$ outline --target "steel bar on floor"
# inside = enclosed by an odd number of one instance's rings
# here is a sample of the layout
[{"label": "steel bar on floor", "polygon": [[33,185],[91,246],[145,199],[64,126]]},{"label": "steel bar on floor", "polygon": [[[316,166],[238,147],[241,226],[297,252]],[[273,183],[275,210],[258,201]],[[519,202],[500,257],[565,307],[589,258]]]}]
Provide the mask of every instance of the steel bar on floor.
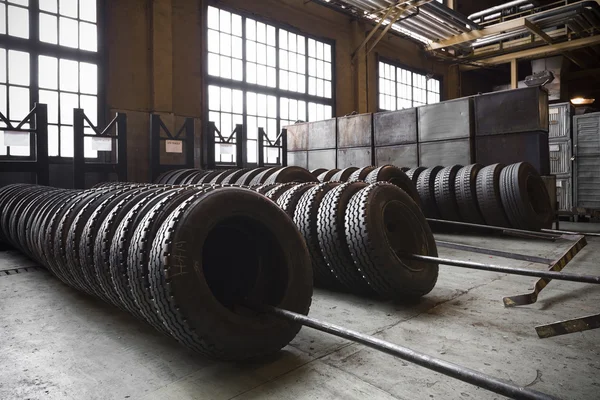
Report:
[{"label": "steel bar on floor", "polygon": [[456,260],[445,258],[420,255],[410,254],[397,254],[401,258],[412,260],[458,267],[472,269],[511,274],[551,279],[561,280],[584,283],[600,284],[600,276],[582,275],[558,272],[554,271],[542,271],[523,268],[501,266],[497,265],[479,263],[470,261]]},{"label": "steel bar on floor", "polygon": [[437,372],[507,397],[515,399],[554,399],[553,396],[513,384],[468,368],[449,362],[385,341],[381,339],[326,322],[293,312],[270,306],[251,307],[287,320],[364,345]]},{"label": "steel bar on floor", "polygon": [[506,258],[544,264],[550,266],[554,260],[540,257],[520,254],[491,249],[451,242],[436,240],[436,244],[438,247],[442,247],[484,254],[496,256]]},{"label": "steel bar on floor", "polygon": [[596,237],[600,237],[600,233],[582,232],[577,232],[567,231],[555,229],[542,229],[542,232],[547,233],[557,233],[561,234],[580,235]]},{"label": "steel bar on floor", "polygon": [[540,338],[546,338],[594,329],[600,328],[600,314],[594,314],[596,315],[591,315],[568,320],[560,321],[549,324],[537,326],[535,328],[537,333]]},{"label": "steel bar on floor", "polygon": [[489,225],[485,225],[470,223],[454,221],[435,219],[431,218],[427,218],[427,222],[432,222],[445,224],[461,226],[489,230],[498,231],[508,235],[518,236],[519,237],[534,238],[550,240],[556,240],[564,237],[557,235],[545,232],[540,232],[510,228]]}]

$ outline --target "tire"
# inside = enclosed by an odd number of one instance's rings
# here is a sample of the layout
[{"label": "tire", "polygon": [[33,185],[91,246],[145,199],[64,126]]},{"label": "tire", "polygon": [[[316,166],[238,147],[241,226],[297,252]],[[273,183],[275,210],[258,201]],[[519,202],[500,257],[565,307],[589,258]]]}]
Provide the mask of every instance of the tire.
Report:
[{"label": "tire", "polygon": [[251,170],[248,169],[240,169],[228,175],[221,181],[221,185],[225,185],[236,184],[237,180],[239,179],[245,174]]},{"label": "tire", "polygon": [[176,185],[185,184],[188,180],[190,177],[194,176],[199,173],[204,173],[204,171],[202,171],[195,169],[187,169],[189,170],[184,170],[177,175],[178,176],[173,176],[171,179],[172,184]]},{"label": "tire", "polygon": [[403,190],[421,207],[421,200],[415,184],[411,180],[402,170],[392,165],[385,165],[375,169],[366,177],[365,182],[371,184],[383,181],[388,182],[397,186]]},{"label": "tire", "polygon": [[417,168],[413,168],[406,171],[406,175],[412,180],[416,187],[418,179],[421,173],[427,169],[426,167],[415,167]]},{"label": "tire", "polygon": [[304,194],[304,193],[312,188],[317,185],[314,183],[305,183],[303,184],[298,184],[292,187],[286,191],[278,198],[277,203],[283,211],[284,210],[292,219],[293,217],[297,206],[300,199]]},{"label": "tire", "polygon": [[237,169],[227,169],[229,170],[222,171],[220,174],[213,178],[210,184],[213,185],[221,184],[225,178],[239,170]]},{"label": "tire", "polygon": [[344,182],[346,182],[354,172],[358,170],[358,168],[356,167],[349,167],[339,171],[329,179],[329,181]]},{"label": "tire", "polygon": [[173,170],[162,173],[155,181],[156,184],[168,184],[172,176],[180,172],[180,169],[175,169],[177,170]]},{"label": "tire", "polygon": [[459,214],[461,221],[476,224],[486,224],[481,214],[477,198],[477,176],[479,172],[484,166],[480,164],[473,164],[464,167],[459,170],[456,176],[455,185],[455,190],[456,198]]},{"label": "tire", "polygon": [[318,286],[326,288],[339,288],[340,284],[336,277],[327,265],[320,248],[318,236],[318,223],[317,225],[319,207],[325,195],[332,189],[340,184],[337,182],[326,182],[317,185],[305,192],[299,201],[295,211],[293,220],[305,240],[312,260],[314,283]]},{"label": "tire", "polygon": [[249,186],[253,179],[258,175],[269,168],[265,167],[260,167],[262,168],[258,168],[252,169],[248,171],[239,178],[238,179],[235,183],[237,185],[245,186]]},{"label": "tire", "polygon": [[486,224],[491,226],[510,227],[504,208],[502,204],[500,189],[500,175],[505,166],[502,164],[494,164],[483,168],[478,172],[476,185],[477,193],[477,199],[480,210]]},{"label": "tire", "polygon": [[305,169],[300,167],[291,166],[289,167],[285,167],[280,169],[266,179],[264,183],[266,184],[275,183],[285,183],[296,182],[300,183],[313,182],[318,182],[318,179],[312,175],[309,171]]},{"label": "tire", "polygon": [[364,167],[357,169],[359,170],[354,171],[348,179],[347,182],[364,181],[371,172],[377,168],[373,166],[366,166],[368,167]]},{"label": "tire", "polygon": [[543,229],[551,229],[553,220],[553,213],[550,198],[545,185],[538,173],[532,165],[526,162],[522,162],[507,166],[502,171],[500,175],[500,187],[501,199],[508,218],[514,228],[536,231]]},{"label": "tire", "polygon": [[257,175],[250,181],[249,186],[256,186],[264,184],[269,177],[274,174],[278,171],[281,170],[281,167],[272,167],[274,168],[269,168],[265,170],[264,170]]},{"label": "tire", "polygon": [[440,166],[436,166],[425,170],[420,174],[417,183],[417,191],[420,197],[424,213],[427,218],[439,219],[440,215],[435,200],[435,183],[437,174],[444,168]]},{"label": "tire", "polygon": [[310,171],[311,174],[316,178],[317,178],[323,173],[328,171],[327,169],[323,168],[318,168]]},{"label": "tire", "polygon": [[327,265],[340,283],[352,293],[370,295],[375,293],[356,266],[349,250],[345,234],[345,212],[351,198],[359,191],[368,186],[366,182],[348,182],[331,189],[324,197],[318,209],[317,226],[317,231],[319,246]]},{"label": "tire", "polygon": [[456,188],[455,184],[456,180],[456,175],[463,166],[459,165],[455,165],[453,166],[445,167],[437,174],[435,184],[435,189],[434,191],[437,208],[442,219],[453,221],[460,221],[460,217],[456,197]]},{"label": "tire", "polygon": [[252,187],[251,189],[263,195],[266,195],[267,192],[274,188],[278,186],[280,184],[276,184],[273,183],[269,184],[265,184],[258,186]]},{"label": "tire", "polygon": [[[308,314],[312,293],[312,275],[308,251],[304,242],[289,217],[269,200],[250,190],[239,188],[218,188],[206,193],[198,193],[181,204],[166,220],[157,233],[149,255],[150,289],[159,316],[179,342],[209,357],[224,360],[240,360],[269,355],[278,351],[289,343],[300,329],[300,325],[265,314],[255,315],[244,310],[242,301],[260,304],[266,304],[303,314]],[[231,225],[233,209],[240,224]],[[230,251],[232,243],[236,243],[236,251]]]},{"label": "tire", "polygon": [[430,292],[436,284],[438,275],[438,265],[434,264],[402,260],[397,255],[404,253],[437,256],[437,249],[433,235],[425,218],[417,204],[403,191],[396,186],[385,182],[381,182],[367,186],[351,198],[345,216],[345,231],[351,255],[356,265],[368,281],[370,286],[383,298],[411,298],[420,297]]},{"label": "tire", "polygon": [[268,192],[266,192],[265,196],[275,202],[288,190],[297,185],[297,183],[283,183],[281,184],[275,184],[275,186],[271,188]]},{"label": "tire", "polygon": [[338,169],[332,169],[322,173],[318,178],[319,182],[325,182],[330,181],[333,176],[338,172],[341,171]]}]

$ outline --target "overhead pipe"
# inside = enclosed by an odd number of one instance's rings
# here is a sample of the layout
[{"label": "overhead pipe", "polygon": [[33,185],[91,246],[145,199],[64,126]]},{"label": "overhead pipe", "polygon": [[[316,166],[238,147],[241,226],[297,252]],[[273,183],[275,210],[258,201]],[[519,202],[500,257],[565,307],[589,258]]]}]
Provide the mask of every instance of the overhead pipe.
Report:
[{"label": "overhead pipe", "polygon": [[428,7],[428,5],[423,5],[423,12],[433,16],[438,19],[453,27],[462,33],[463,32],[471,31],[471,28],[467,28],[464,24],[457,20],[453,18],[451,18],[432,7]]},{"label": "overhead pipe", "polygon": [[417,22],[421,22],[428,26],[432,27],[444,33],[441,37],[453,36],[457,34],[463,32],[458,32],[445,24],[434,17],[428,14],[424,11],[421,15]]},{"label": "overhead pipe", "polygon": [[515,6],[527,4],[531,4],[531,1],[527,0],[515,0],[500,5],[491,7],[487,9],[474,13],[468,16],[468,19],[472,20],[478,18],[487,16],[496,12],[500,12],[505,9]]},{"label": "overhead pipe", "polygon": [[452,10],[435,1],[428,3],[429,5],[442,13],[463,23],[467,26],[469,26],[473,29],[477,30],[481,29],[479,25],[473,21],[470,20],[463,16],[463,15]]}]

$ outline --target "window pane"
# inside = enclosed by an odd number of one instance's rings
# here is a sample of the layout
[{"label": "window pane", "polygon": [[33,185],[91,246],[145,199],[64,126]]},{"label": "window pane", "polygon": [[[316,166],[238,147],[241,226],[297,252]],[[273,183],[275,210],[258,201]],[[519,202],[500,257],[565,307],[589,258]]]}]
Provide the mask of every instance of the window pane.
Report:
[{"label": "window pane", "polygon": [[267,26],[267,32],[266,43],[271,46],[275,46],[276,38],[276,32],[275,27],[271,26]]},{"label": "window pane", "polygon": [[21,85],[28,86],[30,81],[29,76],[30,71],[29,60],[29,53],[24,52],[9,50],[8,53],[8,82],[12,84],[16,84]]},{"label": "window pane", "polygon": [[221,56],[220,59],[220,75],[222,78],[231,79],[232,75],[231,74],[231,58],[225,56]]},{"label": "window pane", "polygon": [[58,117],[59,103],[58,96],[58,92],[53,91],[39,90],[39,103],[43,104],[47,104],[48,114],[48,122],[56,124],[59,122]]},{"label": "window pane", "polygon": [[57,4],[57,0],[39,0],[39,6],[40,10],[49,11],[47,12],[57,13],[58,11]]},{"label": "window pane", "polygon": [[96,64],[85,63],[81,62],[79,66],[80,66],[80,90],[82,93],[93,94],[97,94],[98,90],[98,79],[97,75],[98,73]]},{"label": "window pane", "polygon": [[220,37],[220,45],[219,43],[220,49],[220,54],[228,56],[232,56],[231,47],[231,36],[227,34],[221,32]]},{"label": "window pane", "polygon": [[218,55],[213,53],[209,53],[208,58],[208,71],[209,75],[215,76],[219,76],[220,66],[219,57]]},{"label": "window pane", "polygon": [[0,34],[6,34],[6,7],[4,4],[0,4]]},{"label": "window pane", "polygon": [[231,33],[231,15],[228,11],[220,10],[220,31],[223,32],[227,33]]},{"label": "window pane", "polygon": [[239,81],[243,81],[243,64],[242,60],[234,59],[232,61],[232,79]]},{"label": "window pane", "polygon": [[63,157],[73,157],[73,128],[71,127],[62,126],[60,129],[60,141],[61,139],[60,148],[60,155]]},{"label": "window pane", "polygon": [[74,48],[78,48],[78,25],[77,21],[62,17],[61,16],[59,23],[59,41],[60,45]]},{"label": "window pane", "polygon": [[233,90],[232,93],[232,111],[235,113],[239,114],[243,113],[243,92],[239,90]]},{"label": "window pane", "polygon": [[257,142],[252,140],[249,140],[247,144],[247,161],[250,163],[256,163],[257,161]]},{"label": "window pane", "polygon": [[14,36],[27,39],[29,38],[29,21],[28,10],[20,7],[8,6],[8,33],[10,36]]},{"label": "window pane", "polygon": [[240,15],[232,14],[232,27],[231,25],[232,34],[241,37],[242,35],[242,19]]},{"label": "window pane", "polygon": [[258,22],[256,24],[256,41],[262,43],[266,43],[266,26],[264,23]]},{"label": "window pane", "polygon": [[89,96],[81,95],[80,98],[80,106],[84,111],[86,116],[87,116],[91,123],[97,126],[97,107],[98,109],[97,100],[97,96]]},{"label": "window pane", "polygon": [[91,22],[96,22],[96,0],[79,0],[79,18]]},{"label": "window pane", "polygon": [[78,9],[77,0],[59,0],[59,13],[62,15],[74,18],[78,18]]},{"label": "window pane", "polygon": [[13,121],[21,121],[29,113],[30,109],[29,88],[13,87],[9,87],[9,95],[10,113],[9,118]]},{"label": "window pane", "polygon": [[[0,85],[0,113],[2,113],[6,118],[7,116],[7,86],[5,85]],[[6,126],[5,122],[0,121],[0,127]]]},{"label": "window pane", "polygon": [[218,9],[210,6],[208,7],[207,18],[207,25],[209,28],[218,30],[219,28],[219,13]]},{"label": "window pane", "polygon": [[250,19],[246,19],[246,38],[250,40],[256,40],[256,23],[255,21]]},{"label": "window pane", "polygon": [[211,52],[218,53],[219,51],[219,34],[217,31],[209,29],[208,31],[208,35],[207,39],[208,43],[208,51]]},{"label": "window pane", "polygon": [[287,44],[288,42],[288,35],[287,31],[279,29],[279,45],[280,49],[284,49],[284,50],[288,48]]},{"label": "window pane", "polygon": [[80,24],[80,49],[90,51],[97,51],[97,34],[96,25],[88,23],[82,22]]},{"label": "window pane", "polygon": [[242,39],[238,37],[232,37],[231,43],[232,51],[231,49],[232,56],[241,59],[242,57]]},{"label": "window pane", "polygon": [[70,91],[77,92],[79,88],[78,82],[79,78],[78,62],[69,60],[61,59],[60,62],[60,89]]},{"label": "window pane", "polygon": [[78,100],[79,96],[75,94],[65,93],[60,93],[60,112],[61,124],[72,125],[73,123],[73,110],[79,107]]},{"label": "window pane", "polygon": [[55,57],[39,56],[38,60],[39,80],[39,86],[42,88],[54,89],[58,89],[58,61]]},{"label": "window pane", "polygon": [[59,156],[59,131],[58,126],[54,125],[48,125],[48,150],[49,156]]},{"label": "window pane", "polygon": [[53,44],[58,44],[58,34],[57,17],[43,13],[40,13],[39,19],[40,17],[39,25],[40,23],[39,35],[40,41]]}]

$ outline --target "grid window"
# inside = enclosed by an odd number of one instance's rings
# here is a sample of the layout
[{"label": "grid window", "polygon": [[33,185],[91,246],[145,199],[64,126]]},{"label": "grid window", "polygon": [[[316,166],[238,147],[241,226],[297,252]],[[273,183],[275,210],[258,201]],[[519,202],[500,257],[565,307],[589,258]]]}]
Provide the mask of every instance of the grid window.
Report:
[{"label": "grid window", "polygon": [[[12,125],[16,125],[28,114],[35,102],[48,104],[48,133],[49,157],[73,157],[73,108],[82,108],[88,118],[94,125],[98,124],[99,101],[98,84],[98,72],[97,0],[41,0],[33,2],[26,0],[0,0],[0,44],[4,35],[28,39],[25,45],[28,51],[12,49],[8,46],[0,47],[0,112],[7,116]],[[29,156],[29,147],[7,147],[0,143],[0,155]],[[39,16],[39,38],[30,38],[31,14]],[[98,158],[98,153],[91,148],[91,138],[86,138],[84,142],[85,157]],[[44,44],[43,51],[34,43],[38,40]],[[74,56],[71,49],[83,50]],[[92,133],[91,128],[85,126],[86,133]],[[49,49],[48,44],[56,47]]]},{"label": "grid window", "polygon": [[429,78],[425,75],[413,72],[403,68],[384,62],[379,62],[379,109],[392,111],[436,103],[440,101],[440,81],[437,79]]},{"label": "grid window", "polygon": [[[296,33],[289,29],[281,29],[253,18],[247,18],[209,5],[207,15],[208,84],[209,121],[214,122],[224,137],[228,137],[235,127],[234,119],[245,126],[247,143],[246,162],[255,164],[258,159],[258,132],[261,127],[270,141],[274,141],[283,127],[299,121],[313,121],[332,117],[333,103],[333,71],[332,48],[330,44]],[[229,147],[216,144],[216,162],[234,162],[235,158]],[[276,150],[265,148],[265,159],[267,163],[276,163],[280,155]],[[238,111],[226,111],[234,108],[234,103],[239,106]],[[230,97],[224,90],[237,94]],[[231,113],[231,118],[227,115],[224,120],[223,113]]]}]

